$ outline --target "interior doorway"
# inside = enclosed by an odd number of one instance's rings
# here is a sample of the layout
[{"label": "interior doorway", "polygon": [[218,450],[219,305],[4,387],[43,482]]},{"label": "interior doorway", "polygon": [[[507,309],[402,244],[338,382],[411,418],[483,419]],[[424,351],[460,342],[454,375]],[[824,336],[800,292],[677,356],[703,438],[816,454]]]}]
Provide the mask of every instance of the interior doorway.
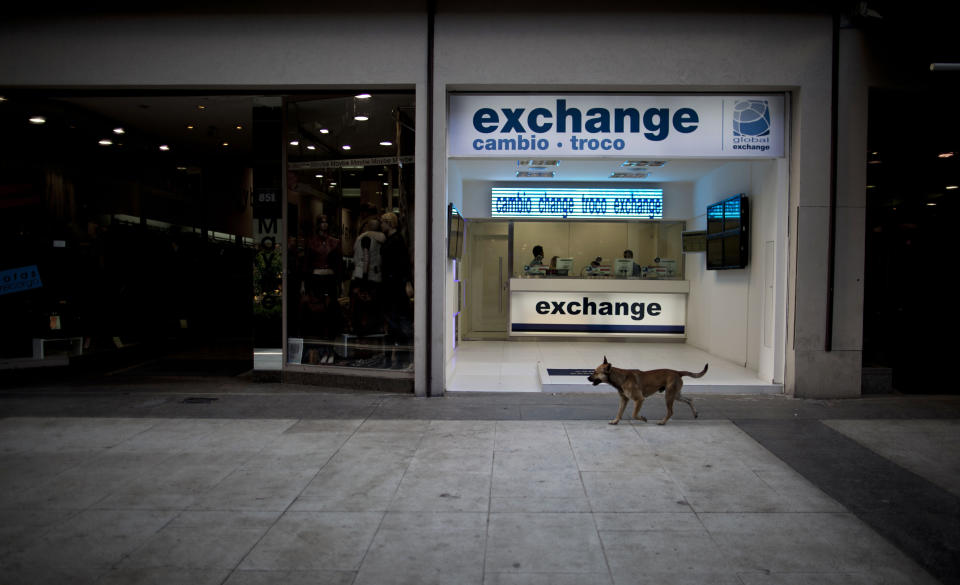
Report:
[{"label": "interior doorway", "polygon": [[493,225],[483,230],[484,224],[477,224],[470,238],[470,252],[471,256],[468,288],[470,312],[470,328],[468,333],[473,337],[485,338],[506,336],[507,331],[507,319],[509,312],[509,293],[510,273],[509,238],[506,233],[497,233],[507,226]]},{"label": "interior doorway", "polygon": [[501,338],[507,334],[508,315],[509,281],[511,270],[509,254],[509,244],[508,225],[502,222],[484,223],[478,222],[471,225],[469,253],[471,259],[469,263],[468,291],[469,321],[468,337],[484,339],[492,337]]}]

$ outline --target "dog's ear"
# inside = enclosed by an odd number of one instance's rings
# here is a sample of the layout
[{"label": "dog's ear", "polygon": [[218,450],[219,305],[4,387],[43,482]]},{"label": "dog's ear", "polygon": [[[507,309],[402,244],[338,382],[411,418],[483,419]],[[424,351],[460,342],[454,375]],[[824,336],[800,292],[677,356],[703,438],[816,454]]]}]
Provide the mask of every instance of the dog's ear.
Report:
[{"label": "dog's ear", "polygon": [[603,364],[607,364],[609,363],[605,355],[604,358]]}]

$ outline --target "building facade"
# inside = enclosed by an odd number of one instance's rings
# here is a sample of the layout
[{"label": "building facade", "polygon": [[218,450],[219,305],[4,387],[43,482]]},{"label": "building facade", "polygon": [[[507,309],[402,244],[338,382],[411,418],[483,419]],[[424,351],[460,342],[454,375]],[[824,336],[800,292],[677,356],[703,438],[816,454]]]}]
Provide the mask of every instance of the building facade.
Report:
[{"label": "building facade", "polygon": [[[840,28],[830,12],[810,10],[745,14],[720,11],[598,11],[462,10],[440,4],[435,9],[229,14],[90,14],[68,18],[25,16],[2,24],[0,82],[11,102],[24,95],[140,96],[239,95],[253,99],[253,122],[268,138],[254,138],[250,206],[237,229],[263,253],[263,241],[284,243],[282,288],[268,286],[282,309],[282,330],[257,343],[264,357],[255,368],[279,368],[288,379],[337,379],[352,387],[402,387],[422,396],[439,396],[449,389],[460,344],[471,339],[517,339],[509,331],[476,326],[480,294],[467,294],[482,275],[484,252],[470,236],[488,233],[506,247],[515,288],[534,238],[551,238],[546,221],[496,220],[490,213],[490,191],[496,187],[654,187],[662,189],[663,212],[656,224],[658,247],[647,255],[680,257],[679,280],[687,282],[684,343],[751,370],[789,395],[814,398],[859,396],[861,389],[868,67],[862,36],[856,28]],[[464,122],[455,109],[469,95],[501,100],[498,134],[528,97],[569,104],[585,97],[603,102],[613,96],[653,105],[714,98],[769,97],[781,104],[782,154],[752,158],[666,152],[661,170],[627,182],[572,171],[578,163],[609,164],[604,173],[629,160],[658,158],[655,151],[597,151],[596,156],[561,157],[554,177],[517,177],[526,161],[513,150],[473,158],[453,149],[451,131]],[[708,230],[706,206],[743,192],[751,202],[751,244],[746,269],[707,271],[702,254],[679,251],[680,233]],[[371,247],[385,246],[392,211],[412,269],[374,305],[380,320],[392,298],[408,293],[407,324],[392,319],[373,333],[358,333],[371,309],[355,285]],[[358,322],[322,333],[303,333],[305,319],[293,316],[300,306],[336,302],[323,299],[327,266],[315,258],[298,282],[291,251],[300,236],[301,261],[317,241],[321,216],[339,229],[339,255],[354,259],[326,296],[347,298],[345,316]],[[322,145],[324,124],[347,113],[358,116],[363,93],[390,100],[395,132],[382,155],[327,150],[320,154],[302,151],[308,134]],[[567,233],[546,256],[572,257],[577,270],[593,252],[579,245],[578,222],[564,217],[554,223]],[[331,188],[325,170],[366,172],[378,168],[390,175],[379,190],[374,174],[347,190]],[[449,246],[451,203],[466,220],[465,250],[458,261]],[[604,247],[641,247],[646,235],[617,220],[608,228],[625,230]],[[347,368],[332,362],[362,354],[386,342],[388,359]],[[379,235],[360,243],[371,215],[380,220]],[[661,118],[649,117],[646,127],[639,108],[638,131],[656,132]],[[694,126],[687,118],[673,121],[675,130]],[[614,253],[604,248],[595,254],[607,261]],[[537,129],[554,118],[534,118]]]}]

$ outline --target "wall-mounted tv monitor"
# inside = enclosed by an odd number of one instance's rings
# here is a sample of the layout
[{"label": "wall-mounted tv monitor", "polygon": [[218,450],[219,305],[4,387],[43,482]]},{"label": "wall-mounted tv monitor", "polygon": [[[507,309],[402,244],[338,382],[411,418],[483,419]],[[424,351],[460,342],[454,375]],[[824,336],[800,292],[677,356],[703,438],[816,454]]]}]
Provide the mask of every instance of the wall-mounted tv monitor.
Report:
[{"label": "wall-mounted tv monitor", "polygon": [[707,206],[706,255],[706,266],[708,270],[741,269],[747,267],[749,252],[749,210],[748,199],[745,194],[739,194]]},{"label": "wall-mounted tv monitor", "polygon": [[454,205],[451,202],[448,206],[448,258],[453,259],[461,259],[463,254],[465,231],[465,222],[463,217]]}]

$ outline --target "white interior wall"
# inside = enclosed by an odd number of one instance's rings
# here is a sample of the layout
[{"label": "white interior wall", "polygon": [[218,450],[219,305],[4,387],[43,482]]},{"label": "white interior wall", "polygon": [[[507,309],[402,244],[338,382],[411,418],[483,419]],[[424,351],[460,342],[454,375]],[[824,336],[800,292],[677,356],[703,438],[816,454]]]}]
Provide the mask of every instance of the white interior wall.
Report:
[{"label": "white interior wall", "polygon": [[[457,334],[454,328],[454,316],[459,305],[457,295],[459,291],[456,279],[457,260],[447,259],[446,266],[444,309],[441,318],[445,320],[443,357],[444,369],[444,379],[450,379],[453,375],[455,365],[453,359],[455,355],[455,344],[460,341],[455,338]],[[463,183],[459,169],[454,168],[448,171],[446,189],[448,202],[452,203],[464,216]],[[465,253],[469,245],[469,225],[466,225],[464,235],[465,241],[464,245]],[[460,315],[461,321],[461,331],[465,324],[466,314]],[[461,272],[461,279],[465,279],[465,273]],[[449,243],[445,239],[445,244]]]},{"label": "white interior wall", "polygon": [[[744,193],[748,195],[750,208],[750,253],[746,269],[728,270],[707,270],[704,253],[687,254],[686,272],[691,288],[688,306],[688,343],[758,372],[758,376],[767,380],[779,379],[776,360],[776,320],[783,317],[776,309],[777,296],[784,288],[784,283],[776,280],[777,252],[784,250],[779,213],[786,198],[784,173],[786,165],[780,161],[757,161],[753,162],[732,162],[709,173],[696,182],[694,189],[694,207],[703,212],[688,219],[688,230],[706,230],[705,210],[707,206],[729,196]],[[766,255],[773,253],[773,270],[768,272]],[[765,344],[765,328],[768,324],[774,332],[766,336],[769,347]],[[772,285],[773,291],[765,290]]]}]

